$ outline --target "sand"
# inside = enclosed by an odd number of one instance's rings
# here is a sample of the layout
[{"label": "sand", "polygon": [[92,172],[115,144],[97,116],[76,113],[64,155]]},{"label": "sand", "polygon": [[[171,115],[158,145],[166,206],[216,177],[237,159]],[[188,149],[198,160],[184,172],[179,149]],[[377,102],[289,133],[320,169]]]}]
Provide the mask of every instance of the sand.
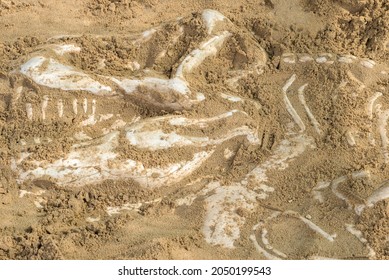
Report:
[{"label": "sand", "polygon": [[343,1],[318,0],[210,1],[105,0],[93,1],[0,1],[0,180],[0,259],[355,259],[389,259],[389,76],[389,4],[381,0]]}]

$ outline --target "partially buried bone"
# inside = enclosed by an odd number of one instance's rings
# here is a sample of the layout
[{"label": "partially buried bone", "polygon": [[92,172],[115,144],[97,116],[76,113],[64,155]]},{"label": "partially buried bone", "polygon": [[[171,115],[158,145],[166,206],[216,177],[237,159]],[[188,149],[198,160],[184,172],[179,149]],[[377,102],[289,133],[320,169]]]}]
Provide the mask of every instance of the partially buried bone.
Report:
[{"label": "partially buried bone", "polygon": [[66,156],[57,160],[52,163],[46,160],[41,161],[31,160],[29,164],[35,167],[25,170],[21,167],[21,163],[28,161],[28,157],[13,163],[14,169],[19,172],[19,181],[33,180],[39,178],[47,178],[54,181],[58,184],[64,186],[81,186],[87,184],[99,183],[107,179],[133,179],[141,185],[145,187],[155,188],[176,183],[192,173],[196,169],[202,165],[206,159],[212,155],[213,151],[206,151],[195,153],[192,159],[188,161],[175,162],[163,167],[156,166],[151,168],[145,168],[141,162],[130,159],[120,159],[118,154],[115,150],[119,144],[119,132],[114,132],[97,139],[87,141],[74,145]]},{"label": "partially buried bone", "polygon": [[[87,74],[71,65],[71,61],[63,63],[66,59],[68,54],[77,53],[82,53],[83,49],[75,43],[49,45],[37,51],[37,53],[20,67],[18,71],[41,86],[68,91],[85,91],[93,94],[106,96],[115,95],[121,92],[131,98],[136,103],[155,107],[165,110],[179,110],[188,109],[205,99],[205,95],[193,88],[187,78],[207,60],[217,56],[220,51],[227,43],[230,37],[237,36],[237,31],[233,24],[218,12],[211,10],[205,10],[202,14],[203,24],[208,32],[201,39],[197,46],[179,59],[177,69],[172,68],[172,72],[167,78],[165,73],[156,72],[151,69],[141,69],[141,65],[137,61],[127,62],[135,69],[141,73],[140,77],[124,77]],[[246,57],[247,63],[243,65],[244,69],[233,69],[253,74],[253,69],[259,74],[266,62],[266,56],[264,51],[250,36],[244,43],[246,50],[251,57],[250,61]],[[162,26],[142,35],[142,42],[136,40],[132,43],[145,44],[164,30]],[[182,37],[185,29],[182,22],[178,21],[180,33],[164,46],[166,48],[174,47],[178,39]],[[160,58],[166,55],[167,49],[161,51]],[[143,37],[147,37],[146,42]]]},{"label": "partially buried bone", "polygon": [[[294,211],[289,210],[283,212],[275,211],[268,217],[264,221],[257,224],[253,227],[253,232],[250,236],[250,239],[253,243],[256,250],[268,259],[276,260],[288,258],[288,255],[283,252],[275,247],[269,240],[268,236],[274,234],[281,234],[272,231],[265,226],[267,226],[276,219],[280,220],[280,223],[286,223],[288,219],[292,219],[297,221],[302,222],[301,226],[305,231],[315,233],[315,238],[328,241],[329,242],[335,242],[337,235],[336,233],[331,234],[327,232],[317,224],[310,220],[302,216],[298,213]],[[284,244],[287,244],[294,239],[302,238],[299,236],[295,236],[290,232],[282,233],[283,235]]]},{"label": "partially buried bone", "polygon": [[[289,138],[283,140],[273,153],[267,160],[256,167],[244,177],[241,181],[226,185],[221,185],[220,182],[212,182],[197,195],[206,196],[206,215],[203,227],[203,233],[207,242],[211,244],[218,245],[228,248],[234,248],[234,243],[240,236],[240,230],[247,220],[236,212],[242,211],[250,214],[255,208],[256,204],[256,200],[266,199],[270,193],[274,191],[273,187],[267,185],[268,181],[267,172],[274,170],[281,170],[286,168],[288,164],[309,148],[314,148],[313,138],[302,135],[297,135],[293,133],[289,133]],[[233,205],[230,207],[225,207],[225,205]],[[251,185],[253,189],[247,187]]]},{"label": "partially buried bone", "polygon": [[[234,110],[215,117],[202,119],[190,119],[182,117],[170,117],[172,116],[154,118],[139,122],[126,128],[126,137],[130,144],[145,149],[156,150],[174,147],[193,146],[203,147],[211,145],[217,145],[223,142],[238,136],[245,136],[253,144],[259,144],[260,142],[255,129],[251,128],[244,123],[249,121],[244,112]],[[208,126],[214,127],[218,121],[229,119],[236,122],[237,115],[243,115],[242,124],[225,132],[219,137],[212,135],[216,132],[202,136],[197,136],[183,135],[175,131],[181,128],[185,128],[185,130],[192,128],[193,131],[195,131]],[[172,132],[164,132],[162,128],[167,126],[172,128]]]},{"label": "partially buried bone", "polygon": [[88,91],[94,94],[106,94],[112,91],[111,87],[104,85],[93,79],[86,74],[70,66],[63,65],[54,59],[41,56],[37,56],[32,58],[20,67],[20,72],[30,78],[36,83],[43,86],[64,90],[72,90],[74,91],[79,90]]},{"label": "partially buried bone", "polygon": [[[206,150],[194,153],[192,160],[175,162],[163,167],[157,166],[146,168],[141,162],[127,158],[120,157],[116,150],[119,146],[119,131],[113,131],[102,137],[84,141],[80,139],[78,144],[73,145],[69,153],[53,162],[45,160],[39,161],[30,159],[31,154],[27,153],[20,155],[19,159],[14,160],[13,169],[19,173],[19,182],[46,177],[57,182],[59,185],[76,186],[101,182],[107,179],[122,179],[131,178],[145,187],[160,187],[164,185],[177,183],[202,165],[212,154],[214,150]],[[204,147],[218,145],[234,137],[243,136],[254,144],[259,144],[259,140],[256,135],[256,131],[243,124],[250,123],[249,119],[245,113],[238,111],[231,111],[211,118],[193,119],[172,116],[155,118],[139,121],[125,128],[126,134],[126,139],[131,146],[152,151],[187,146]],[[205,129],[207,126],[214,127],[220,121],[226,122],[227,118],[242,124],[242,125],[223,133],[219,136],[213,135],[198,137],[188,135],[188,131],[195,131],[201,128]],[[170,128],[172,132],[163,132],[162,127]],[[241,118],[231,119],[236,115],[241,115]],[[28,170],[22,167],[28,162]],[[176,129],[181,128],[186,128],[181,132]]]}]

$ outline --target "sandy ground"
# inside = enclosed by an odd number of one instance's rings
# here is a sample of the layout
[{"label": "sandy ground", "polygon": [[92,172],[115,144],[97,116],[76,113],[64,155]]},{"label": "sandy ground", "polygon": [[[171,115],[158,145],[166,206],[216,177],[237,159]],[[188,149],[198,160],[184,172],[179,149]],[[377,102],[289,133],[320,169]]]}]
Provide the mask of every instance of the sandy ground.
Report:
[{"label": "sandy ground", "polygon": [[389,259],[389,81],[389,4],[383,0],[295,0],[223,1],[137,0],[59,1],[0,0],[0,259],[379,259]]}]

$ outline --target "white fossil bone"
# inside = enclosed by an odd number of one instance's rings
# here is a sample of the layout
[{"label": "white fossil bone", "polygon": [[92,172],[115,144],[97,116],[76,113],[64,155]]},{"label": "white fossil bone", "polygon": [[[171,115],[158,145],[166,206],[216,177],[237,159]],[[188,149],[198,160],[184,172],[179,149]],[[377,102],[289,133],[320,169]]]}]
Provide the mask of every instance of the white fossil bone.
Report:
[{"label": "white fossil bone", "polygon": [[28,120],[30,120],[30,122],[33,118],[33,111],[32,104],[30,103],[26,103],[26,112]]},{"label": "white fossil bone", "polygon": [[370,171],[366,170],[362,170],[358,171],[355,171],[351,173],[352,178],[354,179],[358,179],[365,178],[370,179],[371,173],[370,175]]},{"label": "white fossil bone", "polygon": [[382,148],[385,161],[385,163],[389,163],[389,156],[388,147],[389,141],[387,133],[387,128],[386,130],[387,123],[389,119],[389,110],[381,111],[381,109],[378,109],[378,128],[381,139],[382,144]]},{"label": "white fossil bone", "polygon": [[[302,216],[298,213],[294,211],[288,210],[283,212],[275,211],[262,222],[255,225],[252,230],[254,232],[250,235],[250,239],[253,243],[258,252],[265,256],[267,259],[274,260],[284,259],[288,258],[288,255],[279,250],[269,242],[267,236],[269,232],[265,226],[275,219],[275,218],[282,217],[301,220],[309,229],[315,232],[330,242],[334,242],[337,234],[330,234],[328,233],[318,225],[310,220]],[[259,243],[255,234],[255,232],[259,232],[261,239],[261,246]]]},{"label": "white fossil bone", "polygon": [[350,207],[349,199],[343,193],[338,190],[339,185],[347,180],[347,176],[341,176],[332,181],[331,185],[331,189],[336,196],[342,200],[344,200]]},{"label": "white fossil bone", "polygon": [[111,87],[104,85],[88,76],[88,75],[69,66],[64,65],[52,58],[46,58],[42,56],[37,56],[32,58],[20,67],[20,72],[30,78],[35,82],[40,85],[52,88],[55,88],[63,90],[71,90],[75,91],[79,90],[88,91],[94,94],[108,94],[112,92]]},{"label": "white fossil bone", "polygon": [[87,98],[84,98],[83,101],[83,105],[82,103],[83,109],[84,114],[86,114],[88,110],[88,102]]},{"label": "white fossil bone", "polygon": [[386,181],[366,199],[366,205],[369,207],[371,207],[379,201],[389,198],[389,181]]},{"label": "white fossil bone", "polygon": [[53,49],[58,55],[63,55],[67,53],[76,53],[81,51],[81,48],[73,44],[66,44],[62,45],[55,45]]},{"label": "white fossil bone", "polygon": [[378,98],[382,96],[382,93],[380,92],[376,92],[374,95],[369,98],[367,103],[366,105],[366,109],[369,119],[372,119],[373,117],[373,112],[374,104]]},{"label": "white fossil bone", "polygon": [[72,103],[72,107],[74,115],[77,115],[78,113],[78,101],[75,97],[75,99],[73,99]]},{"label": "white fossil bone", "polygon": [[354,130],[350,129],[346,132],[345,136],[346,134],[346,139],[348,143],[350,146],[354,146],[356,145],[356,141],[353,135],[353,131]]},{"label": "white fossil bone", "polygon": [[[266,199],[269,193],[274,191],[274,188],[265,185],[268,179],[266,173],[271,170],[280,170],[284,169],[288,166],[288,162],[297,157],[308,148],[315,148],[313,138],[300,134],[296,135],[290,132],[290,139],[284,139],[269,158],[264,162],[256,167],[243,178],[240,182],[236,182],[230,185],[225,185],[221,186],[219,182],[212,182],[200,193],[204,195],[213,191],[217,193],[208,196],[206,206],[207,212],[203,230],[205,236],[208,243],[221,245],[228,248],[234,247],[234,241],[240,237],[240,228],[246,220],[235,213],[236,207],[227,208],[223,206],[229,203],[231,197],[239,201],[238,205],[249,212],[253,209],[252,206],[254,199]],[[247,188],[248,185],[257,186],[253,191]],[[228,195],[231,190],[234,194]]]},{"label": "white fossil bone", "polygon": [[314,231],[316,232],[328,240],[328,241],[333,242],[335,237],[336,237],[336,234],[332,234],[332,235],[328,233],[321,228],[317,225],[308,219],[299,215],[299,219],[301,220],[309,227]]},{"label": "white fossil bone", "polygon": [[290,101],[287,95],[287,92],[289,88],[294,82],[296,78],[296,76],[294,73],[287,81],[285,84],[282,89],[284,102],[287,110],[292,117],[293,119],[300,128],[300,132],[303,132],[305,129],[305,125],[296,111]]},{"label": "white fossil bone", "polygon": [[135,44],[143,44],[147,42],[152,39],[153,35],[158,31],[157,28],[151,28],[151,29],[143,31],[138,39],[133,42]]},{"label": "white fossil bone", "polygon": [[296,54],[292,53],[283,53],[282,55],[282,59],[285,63],[294,64],[296,63]]},{"label": "white fossil bone", "polygon": [[322,57],[318,57],[315,59],[317,63],[325,63],[329,60],[324,56],[320,56]]},{"label": "white fossil bone", "polygon": [[[53,162],[33,160],[29,162],[35,167],[28,170],[24,170],[16,164],[16,170],[19,174],[19,181],[22,182],[27,180],[45,177],[55,181],[58,185],[77,186],[102,182],[107,179],[122,179],[129,178],[134,180],[144,187],[155,188],[163,186],[166,184],[174,184],[190,174],[212,155],[213,151],[206,151],[195,153],[191,160],[174,163],[163,167],[158,166],[147,168],[140,162],[129,159],[118,159],[118,154],[114,151],[118,144],[119,132],[112,132],[100,138],[75,144],[66,156]],[[28,159],[28,154],[24,159],[17,162],[22,162]]]},{"label": "white fossil bone", "polygon": [[62,118],[64,113],[64,109],[63,100],[61,99],[59,99],[57,105],[58,114],[59,118]]},{"label": "white fossil bone", "polygon": [[367,68],[374,68],[374,67],[376,64],[376,62],[372,60],[366,59],[360,61],[361,65]]},{"label": "white fossil bone", "polygon": [[48,104],[49,98],[46,94],[43,98],[41,109],[42,120],[45,120],[46,118],[46,111]]},{"label": "white fossil bone", "polygon": [[92,110],[91,114],[94,115],[96,114],[96,108],[97,104],[96,106],[96,101],[94,98],[92,101]]},{"label": "white fossil bone", "polygon": [[[204,95],[197,93],[193,94],[189,88],[188,83],[184,80],[179,78],[167,79],[147,77],[141,80],[133,79],[127,79],[111,78],[118,86],[124,90],[126,94],[140,100],[145,101],[153,105],[167,107],[176,110],[180,110],[183,108],[188,108],[193,104],[204,100]],[[138,92],[138,88],[144,88],[149,91],[148,95]]]},{"label": "white fossil bone", "polygon": [[255,235],[256,234],[251,234],[249,238],[253,243],[256,250],[260,253],[264,255],[266,259],[271,260],[281,260],[281,258],[274,255],[270,253],[266,250],[260,246]]},{"label": "white fossil bone", "polygon": [[235,115],[243,114],[243,115],[247,116],[247,113],[237,110],[234,109],[225,113],[223,113],[214,117],[204,118],[199,118],[193,119],[182,117],[170,117],[159,120],[167,120],[169,124],[176,126],[186,126],[195,125],[201,127],[207,127],[209,123],[215,122],[224,119],[230,118],[234,116]]},{"label": "white fossil bone", "polygon": [[223,21],[228,19],[225,16],[219,12],[214,10],[207,9],[202,12],[202,18],[205,23],[207,30],[208,34],[212,34],[213,30],[218,22]]},{"label": "white fossil bone", "polygon": [[228,37],[232,34],[226,30],[219,35],[214,36],[209,39],[201,44],[198,49],[193,50],[189,55],[184,58],[184,59],[178,67],[176,71],[175,77],[179,78],[184,79],[185,74],[191,72],[201,64],[207,57],[216,55]]},{"label": "white fossil bone", "polygon": [[243,102],[243,99],[237,96],[232,95],[223,93],[222,92],[220,96],[225,99],[231,102]]},{"label": "white fossil bone", "polygon": [[[206,241],[211,244],[218,245],[222,245],[227,248],[234,248],[234,241],[240,237],[240,228],[245,222],[245,218],[238,215],[235,211],[239,208],[249,211],[254,209],[257,194],[254,192],[247,189],[239,184],[235,184],[228,186],[221,186],[219,182],[211,182],[203,192],[204,193],[214,193],[205,199],[207,210],[202,232],[203,231]],[[230,204],[235,205],[226,210],[224,205]]]},{"label": "white fossil bone", "polygon": [[317,183],[316,187],[313,188],[312,191],[315,199],[320,200],[318,201],[322,203],[324,202],[324,198],[321,192],[324,189],[328,188],[330,186],[331,182],[324,182],[322,181]]},{"label": "white fossil bone", "polygon": [[350,64],[355,62],[357,58],[358,57],[356,57],[352,55],[344,55],[339,57],[338,56],[338,61],[342,63],[345,63]]},{"label": "white fossil bone", "polygon": [[202,136],[192,136],[179,134],[174,131],[167,133],[162,130],[163,126],[167,124],[177,127],[180,126],[185,127],[192,126],[205,128],[209,123],[216,122],[219,120],[228,118],[235,114],[240,113],[244,115],[242,112],[236,111],[232,111],[230,112],[206,119],[191,119],[180,117],[159,117],[139,122],[132,125],[126,128],[126,137],[130,144],[138,147],[138,148],[154,150],[163,149],[174,147],[193,146],[205,147],[211,145],[217,145],[223,142],[238,136],[246,136],[248,140],[254,144],[259,144],[260,142],[257,136],[256,131],[243,124],[239,127],[237,127],[226,132],[222,136],[216,137],[212,137],[212,135]]},{"label": "white fossil bone", "polygon": [[321,53],[323,54],[319,54],[319,56],[314,60],[318,63],[321,64],[325,63],[328,64],[332,64],[334,63],[333,56],[332,54],[328,53]]},{"label": "white fossil bone", "polygon": [[356,237],[361,243],[365,244],[365,245],[369,252],[368,255],[369,257],[373,258],[376,256],[376,252],[367,244],[367,240],[363,237],[363,233],[359,230],[355,228],[355,225],[351,224],[345,224],[346,230]]},{"label": "white fossil bone", "polygon": [[302,104],[303,105],[310,120],[316,131],[319,135],[323,133],[322,132],[319,127],[320,127],[320,125],[313,114],[312,113],[307,104],[305,100],[304,93],[305,87],[309,84],[305,84],[298,89],[298,93],[299,99]]},{"label": "white fossil bone", "polygon": [[135,211],[139,212],[140,208],[144,205],[149,205],[161,202],[162,198],[158,198],[151,201],[147,201],[135,203],[125,203],[124,205],[120,206],[111,206],[107,207],[106,211],[110,217],[111,216],[116,214],[120,214],[120,212],[125,211]]},{"label": "white fossil bone", "polygon": [[15,91],[16,91],[16,92],[20,97],[20,95],[23,91],[24,86],[23,88],[23,86],[18,86]]},{"label": "white fossil bone", "polygon": [[97,218],[92,217],[88,217],[84,220],[87,222],[92,223],[100,221],[100,217],[95,217]]},{"label": "white fossil bone", "polygon": [[312,56],[308,55],[303,55],[299,57],[299,61],[304,63],[305,62],[313,61],[314,59],[313,60]]}]

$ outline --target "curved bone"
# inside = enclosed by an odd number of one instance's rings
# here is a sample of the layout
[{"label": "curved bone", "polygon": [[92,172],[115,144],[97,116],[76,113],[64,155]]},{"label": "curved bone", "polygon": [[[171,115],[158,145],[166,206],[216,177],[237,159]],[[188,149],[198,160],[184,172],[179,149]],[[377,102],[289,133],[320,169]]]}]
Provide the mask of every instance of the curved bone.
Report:
[{"label": "curved bone", "polygon": [[369,207],[371,207],[376,203],[379,201],[389,198],[389,181],[387,181],[384,183],[368,197],[366,201],[366,205]]},{"label": "curved bone", "polygon": [[310,120],[315,129],[318,134],[322,134],[322,132],[319,127],[320,126],[314,115],[312,113],[307,104],[305,100],[304,93],[305,87],[309,84],[305,84],[298,89],[298,93],[299,99],[302,104],[303,105]]},{"label": "curved bone", "polygon": [[219,35],[217,35],[206,41],[200,44],[199,48],[191,52],[182,62],[177,69],[175,76],[179,78],[184,79],[185,74],[191,72],[201,64],[207,57],[216,55],[228,37],[231,36],[231,32],[225,31]]},{"label": "curved bone", "polygon": [[208,34],[212,34],[213,30],[218,22],[221,22],[227,20],[227,19],[224,15],[219,12],[214,10],[207,9],[202,12],[202,18],[205,23],[208,33]]},{"label": "curved bone", "polygon": [[[268,231],[265,226],[267,222],[268,223],[277,217],[284,216],[301,220],[307,227],[329,241],[333,243],[337,235],[328,233],[316,224],[294,211],[288,210],[289,211],[279,212],[278,211],[271,213],[273,214],[266,218],[264,223],[259,223],[252,228],[253,232],[250,236],[250,239],[253,243],[258,252],[264,255],[267,259],[276,260],[281,258],[284,259],[289,258],[286,254],[275,248],[269,241],[267,237]],[[262,247],[259,243],[255,234],[256,231],[260,231],[261,241]]]},{"label": "curved bone", "polygon": [[294,82],[296,78],[296,76],[294,73],[287,81],[285,84],[282,89],[284,102],[287,110],[292,117],[295,122],[300,128],[300,132],[302,132],[305,130],[305,126],[303,122],[291,103],[287,95],[287,92],[289,88]]},{"label": "curved bone", "polygon": [[378,98],[382,96],[382,93],[380,92],[376,92],[375,94],[368,99],[368,103],[366,105],[366,110],[370,120],[371,119],[373,118],[373,112],[374,104]]},{"label": "curved bone", "polygon": [[136,123],[131,126],[126,128],[126,137],[130,144],[138,147],[139,148],[153,150],[164,149],[173,147],[194,146],[203,147],[211,145],[217,145],[223,142],[238,136],[246,136],[249,141],[253,144],[259,144],[260,140],[258,139],[256,131],[243,124],[239,127],[237,127],[226,132],[222,136],[216,137],[212,137],[212,135],[207,135],[202,137],[196,136],[182,135],[174,131],[167,133],[162,130],[164,126],[168,125],[173,126],[173,129],[177,127],[192,127],[193,129],[197,129],[211,125],[219,120],[225,119],[231,117],[235,114],[242,113],[238,111],[231,111],[231,112],[219,115],[219,116],[206,119],[191,119],[180,117],[161,117],[150,119]]}]

